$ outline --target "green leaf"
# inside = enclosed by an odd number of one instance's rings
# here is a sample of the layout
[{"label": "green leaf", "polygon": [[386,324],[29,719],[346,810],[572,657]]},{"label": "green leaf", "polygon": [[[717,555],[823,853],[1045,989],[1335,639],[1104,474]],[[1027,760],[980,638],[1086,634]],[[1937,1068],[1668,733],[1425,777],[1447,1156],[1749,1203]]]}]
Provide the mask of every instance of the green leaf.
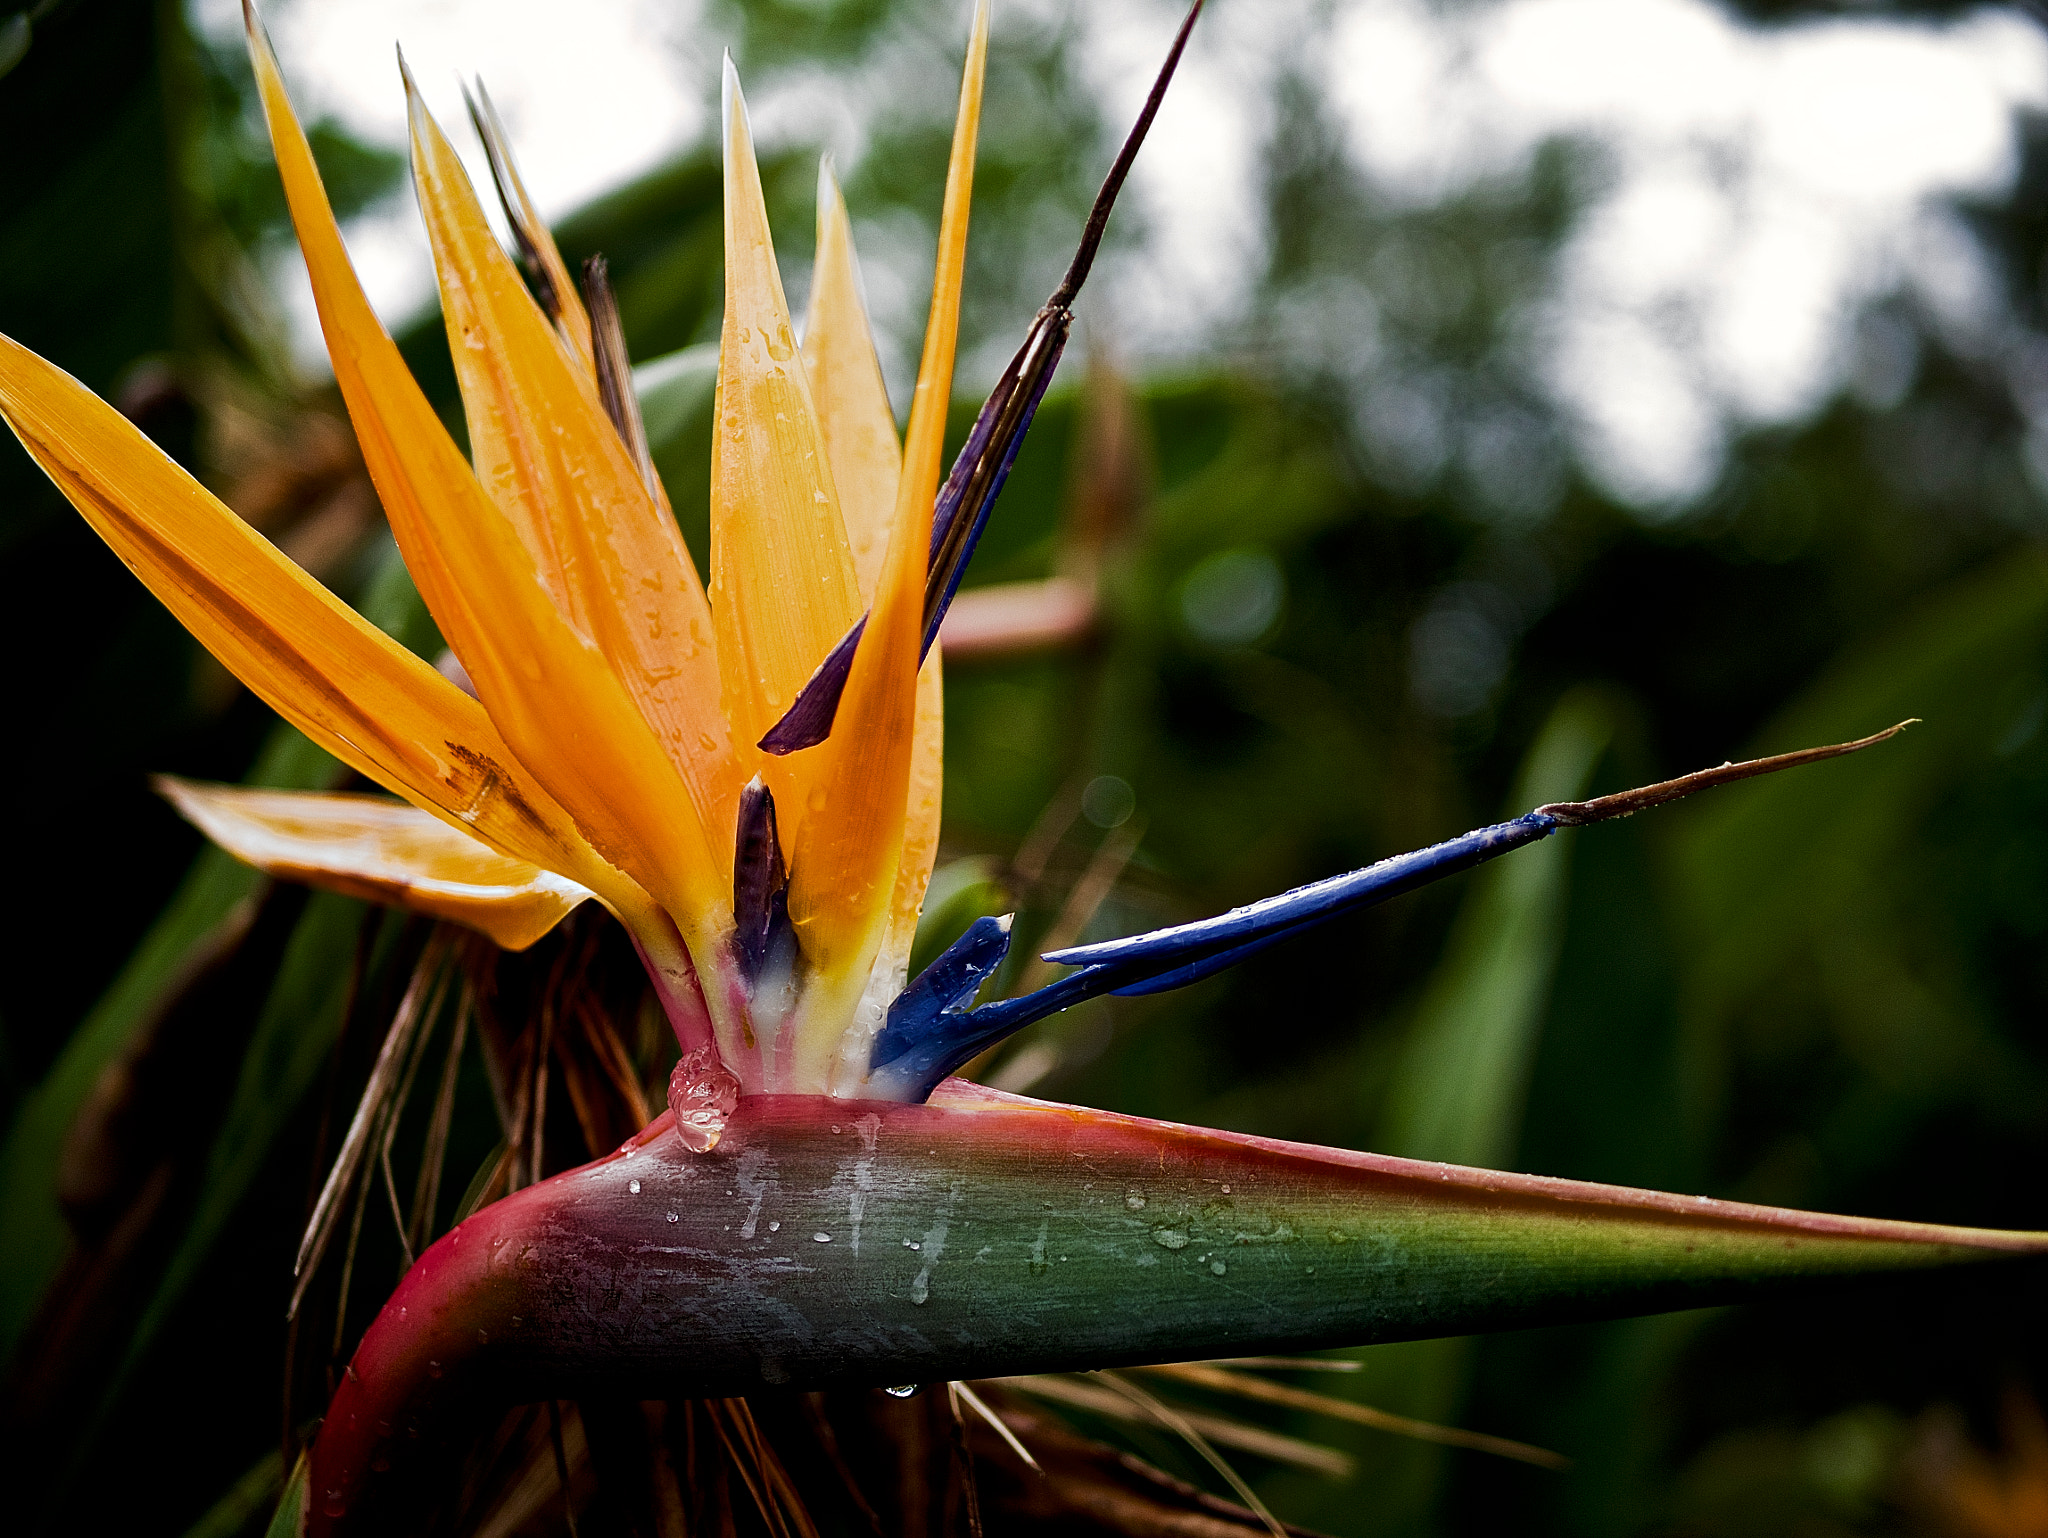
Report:
[{"label": "green leaf", "polygon": [[650,455],[668,495],[683,538],[702,569],[709,569],[709,491],[718,346],[707,343],[656,358],[635,368],[634,381],[649,442]]},{"label": "green leaf", "polygon": [[[1407,1157],[1483,1166],[1507,1163],[1520,1136],[1521,1103],[1561,943],[1573,832],[1565,830],[1476,873],[1441,961],[1429,983],[1389,1087],[1374,1146]],[[1538,805],[1581,799],[1613,734],[1612,710],[1596,693],[1579,690],[1559,702],[1524,762],[1507,815],[1516,815]]]},{"label": "green leaf", "polygon": [[[11,1357],[69,1243],[69,1232],[56,1200],[55,1173],[61,1144],[80,1106],[108,1063],[116,1058],[193,951],[261,881],[259,873],[210,848],[198,857],[182,886],[69,1042],[44,1080],[26,1097],[0,1150],[0,1246],[9,1260],[0,1270],[0,1361]],[[423,651],[438,646],[438,637],[392,545],[360,605],[364,615],[407,645]],[[333,783],[340,766],[293,728],[278,726],[246,779],[248,783],[283,788],[316,788]],[[223,1139],[240,1136],[224,1129]]]},{"label": "green leaf", "polygon": [[999,880],[997,862],[985,856],[968,856],[937,867],[932,874],[912,951],[908,974],[915,977],[978,918],[1002,913],[1011,900],[1004,884]]},{"label": "green leaf", "polygon": [[18,11],[0,21],[0,78],[9,73],[26,57],[33,39],[33,29],[29,14]]},{"label": "green leaf", "polygon": [[[238,1538],[250,1527],[252,1519],[279,1500],[282,1480],[282,1461],[280,1453],[273,1449],[260,1459],[184,1534],[184,1538]],[[292,1475],[302,1500],[304,1487],[304,1462],[301,1458]]]},{"label": "green leaf", "polygon": [[[1522,1106],[1560,952],[1572,855],[1579,834],[1568,830],[1483,868],[1472,876],[1444,954],[1426,986],[1388,1087],[1373,1146],[1407,1157],[1495,1167],[1509,1162],[1520,1138]],[[1328,1386],[1326,1391],[1416,1418],[1449,1423],[1459,1418],[1473,1368],[1472,1342],[1442,1337],[1373,1347],[1357,1353],[1367,1370]],[[1506,812],[1514,816],[1536,805],[1583,798],[1613,735],[1613,711],[1601,694],[1581,689],[1559,701],[1524,761]],[[1448,1463],[1443,1448],[1333,1428],[1321,1433],[1356,1453],[1378,1495],[1368,1521],[1371,1532],[1402,1531],[1428,1510]],[[1308,1521],[1340,1522],[1353,1497],[1296,1479],[1284,1502]]]},{"label": "green leaf", "polygon": [[302,1453],[285,1488],[276,1511],[266,1533],[266,1538],[300,1538],[306,1529],[309,1483],[309,1465],[307,1456]]}]

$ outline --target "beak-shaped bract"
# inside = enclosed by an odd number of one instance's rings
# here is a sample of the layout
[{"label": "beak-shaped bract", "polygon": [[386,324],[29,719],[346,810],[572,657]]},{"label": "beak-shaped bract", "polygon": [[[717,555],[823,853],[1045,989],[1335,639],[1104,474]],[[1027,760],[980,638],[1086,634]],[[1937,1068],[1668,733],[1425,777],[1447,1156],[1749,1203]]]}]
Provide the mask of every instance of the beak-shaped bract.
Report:
[{"label": "beak-shaped bract", "polygon": [[446,1461],[435,1452],[485,1395],[529,1401],[584,1393],[722,1395],[851,1384],[913,1383],[1363,1344],[1726,1303],[1834,1280],[2043,1253],[2048,1236],[1837,1217],[1324,1149],[1017,1099],[953,1081],[922,1105],[875,1106],[854,1125],[831,1125],[831,1103],[784,1096],[744,1102],[714,1155],[693,1157],[658,1123],[626,1150],[526,1189],[482,1211],[423,1254],[364,1337],[311,1452],[309,1534],[382,1531]]}]

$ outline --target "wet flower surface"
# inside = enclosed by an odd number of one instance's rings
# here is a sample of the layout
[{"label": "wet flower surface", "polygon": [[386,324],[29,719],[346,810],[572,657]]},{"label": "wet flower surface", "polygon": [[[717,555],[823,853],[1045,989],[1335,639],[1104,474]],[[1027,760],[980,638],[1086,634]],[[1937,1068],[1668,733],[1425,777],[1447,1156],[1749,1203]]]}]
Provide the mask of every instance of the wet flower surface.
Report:
[{"label": "wet flower surface", "polygon": [[680,1047],[662,1115],[615,1153],[491,1204],[426,1249],[361,1342],[299,1486],[311,1528],[389,1518],[454,1420],[480,1403],[603,1389],[707,1395],[849,1383],[882,1386],[1426,1335],[1702,1303],[1813,1279],[2035,1251],[2042,1237],[1840,1219],[1342,1153],[1018,1100],[948,1079],[972,1055],[1036,1019],[1103,992],[1150,993],[1198,980],[1348,911],[1577,826],[1741,777],[1868,747],[1898,731],[1526,815],[1191,925],[1047,953],[1067,974],[1030,995],[975,1006],[1011,942],[1007,920],[982,918],[913,982],[907,964],[937,845],[943,701],[937,628],[1065,343],[1073,301],[1138,138],[1125,145],[1066,279],[1033,323],[948,476],[940,477],[988,25],[981,6],[967,48],[924,352],[906,434],[899,440],[866,324],[846,210],[828,172],[820,176],[818,261],[800,340],[777,271],[743,97],[729,61],[723,79],[725,301],[713,433],[708,582],[685,549],[640,428],[618,316],[600,266],[576,284],[531,207],[487,98],[473,106],[526,271],[498,243],[450,144],[410,87],[413,167],[468,423],[468,458],[440,423],[360,289],[280,72],[252,12],[248,34],[265,111],[343,397],[395,536],[457,664],[436,670],[362,621],[72,379],[0,339],[0,412],[93,527],[223,662],[314,742],[399,797],[299,795],[165,781],[164,794],[220,844],[266,870],[465,925],[517,950],[594,898],[629,932]]}]

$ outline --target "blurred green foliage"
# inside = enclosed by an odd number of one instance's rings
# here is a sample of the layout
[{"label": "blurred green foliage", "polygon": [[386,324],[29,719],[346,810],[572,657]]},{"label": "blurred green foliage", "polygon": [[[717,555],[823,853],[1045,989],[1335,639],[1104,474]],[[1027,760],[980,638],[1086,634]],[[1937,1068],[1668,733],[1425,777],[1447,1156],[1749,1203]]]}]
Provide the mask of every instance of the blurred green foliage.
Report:
[{"label": "blurred green foliage", "polygon": [[[921,956],[980,912],[1020,908],[1021,955],[1057,924],[1089,863],[1142,830],[1088,937],[1209,912],[1560,797],[1925,718],[1881,751],[1562,839],[1323,931],[1180,995],[1094,1004],[1038,1027],[992,1068],[1059,1098],[1275,1135],[1809,1207],[1998,1226],[2048,1228],[2048,507],[2020,470],[2021,402],[1983,360],[1955,355],[1904,296],[1863,318],[1918,358],[1909,387],[1879,406],[1846,395],[1804,425],[1751,433],[1700,505],[1653,524],[1606,498],[1574,463],[1556,410],[1499,360],[1600,167],[1596,147],[1549,145],[1526,170],[1425,208],[1396,205],[1349,166],[1306,77],[1283,84],[1265,161],[1270,253],[1226,366],[1132,385],[1138,497],[1094,536],[1105,622],[1083,647],[948,671],[947,844]],[[169,1170],[157,1214],[100,1298],[93,1369],[7,1440],[18,1510],[68,1530],[107,1459],[152,1494],[147,1530],[245,1531],[272,1488],[290,1258],[331,1111],[368,1065],[342,992],[358,949],[373,993],[406,935],[336,898],[286,909],[147,796],[147,771],[313,785],[333,772],[244,695],[209,686],[188,642],[11,446],[0,457],[0,626],[18,687],[7,763],[18,865],[1,969],[0,1307],[21,1387],[83,1209],[55,1201],[68,1131],[202,938],[241,911],[274,940],[231,979],[182,1073],[155,1064],[135,1182]],[[1342,1393],[1562,1449],[1578,1466],[1560,1476],[1297,1417],[1286,1428],[1348,1448],[1366,1471],[1346,1487],[1249,1466],[1283,1514],[1337,1533],[1876,1533],[1936,1530],[1912,1459],[1945,1404],[1984,1440],[2007,1388],[2044,1385],[2038,1272],[2018,1270],[1730,1312],[1369,1350]],[[0,82],[0,160],[0,329],[69,368],[204,476],[222,401],[265,399],[280,418],[333,404],[289,379],[259,265],[285,234],[240,63],[195,41],[170,3],[81,0],[36,16],[28,49]],[[1049,288],[1107,150],[1104,125],[1056,23],[1000,23],[978,197],[969,339],[1008,342]],[[835,69],[872,97],[867,152],[842,172],[861,231],[925,263],[950,101],[920,64],[957,45],[950,4],[723,5],[719,12],[754,80],[794,67]],[[607,254],[637,358],[675,354],[716,334],[720,275],[716,160],[693,151],[564,222],[566,255]],[[1086,446],[1118,386],[1076,347],[992,525],[974,580],[1028,579],[1071,567],[1100,468]],[[1965,211],[2010,284],[2015,326],[2048,319],[2048,127],[2034,122],[2014,198]],[[658,458],[687,537],[703,554],[709,378],[703,353],[662,362],[645,378]],[[1405,390],[1513,449],[1511,476],[1424,465],[1391,406]],[[370,535],[329,580],[428,656],[439,647],[380,535]],[[365,207],[396,187],[397,157],[326,126],[315,142],[344,207]],[[791,148],[763,167],[795,273],[808,250],[813,159]],[[438,322],[401,338],[430,394],[458,417]],[[1346,327],[1369,303],[1382,359],[1361,378]],[[1163,1437],[1143,1451],[1195,1481],[1206,1472]],[[1114,354],[1114,315],[1086,314],[1092,339]]]}]

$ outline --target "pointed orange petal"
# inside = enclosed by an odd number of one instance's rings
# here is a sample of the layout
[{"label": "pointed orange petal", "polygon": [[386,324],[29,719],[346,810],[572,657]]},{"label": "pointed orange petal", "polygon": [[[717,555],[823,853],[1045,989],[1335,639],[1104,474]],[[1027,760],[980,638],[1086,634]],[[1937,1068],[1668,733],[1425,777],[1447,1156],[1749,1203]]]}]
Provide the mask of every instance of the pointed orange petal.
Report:
[{"label": "pointed orange petal", "polygon": [[[721,342],[711,496],[711,588],[726,709],[736,743],[752,745],[778,720],[804,682],[860,615],[861,598],[823,439],[776,265],[744,102],[729,57],[724,74],[725,172],[725,307]],[[771,760],[759,766],[775,794],[786,831],[806,817],[808,764]]]},{"label": "pointed orange petal", "polygon": [[493,506],[441,425],[361,291],[267,40],[246,4],[251,52],[276,154],[340,386],[376,488],[421,593],[518,759],[569,812],[597,851],[636,879],[671,914],[700,960],[716,965],[730,920],[725,872],[716,869],[693,818],[675,814],[690,803],[687,791],[601,653],[562,617],[514,528]]},{"label": "pointed orange petal", "polygon": [[596,643],[685,783],[714,864],[728,866],[738,792],[743,779],[727,739],[709,605],[674,520],[658,505],[601,402],[596,383],[571,363],[491,231],[460,161],[407,80],[416,182],[437,265],[447,329],[465,404],[476,476],[530,549],[549,552],[556,562],[551,587],[578,629]]},{"label": "pointed orange petal", "polygon": [[461,924],[484,933],[506,950],[524,950],[592,894],[586,888],[531,863],[507,857],[407,803],[366,795],[303,793],[201,783],[157,775],[153,786],[215,843],[240,859],[273,875]]},{"label": "pointed orange petal", "polygon": [[869,992],[885,1008],[903,989],[916,931],[936,859],[941,819],[943,785],[943,685],[940,649],[936,644],[920,669],[903,838],[888,926],[879,949]]},{"label": "pointed orange petal", "polygon": [[830,739],[813,753],[824,763],[795,844],[789,910],[813,973],[796,1030],[795,1071],[799,1083],[848,1092],[865,1077],[867,1040],[881,1020],[863,1020],[866,1030],[847,1032],[887,928],[903,855],[916,723],[923,605],[932,516],[952,374],[988,29],[988,0],[977,6],[963,80],[942,217],[932,300],[889,544],[869,623],[854,660]]},{"label": "pointed orange petal", "polygon": [[901,450],[862,295],[848,214],[828,157],[819,170],[817,252],[803,342],[803,356],[862,595],[871,599],[886,551],[901,464]]},{"label": "pointed orange petal", "polygon": [[522,180],[506,131],[480,78],[470,102],[472,118],[483,144],[509,222],[528,259],[539,267],[557,318],[554,325],[563,346],[585,375],[595,377],[594,347],[589,319],[574,282],[546,223],[541,218]]},{"label": "pointed orange petal", "polygon": [[32,455],[108,544],[210,652],[279,713],[343,762],[507,853],[590,882],[589,866],[601,864],[565,814],[528,778],[480,706],[424,662],[350,610],[204,489],[125,419],[61,370],[0,336],[0,411]]}]

